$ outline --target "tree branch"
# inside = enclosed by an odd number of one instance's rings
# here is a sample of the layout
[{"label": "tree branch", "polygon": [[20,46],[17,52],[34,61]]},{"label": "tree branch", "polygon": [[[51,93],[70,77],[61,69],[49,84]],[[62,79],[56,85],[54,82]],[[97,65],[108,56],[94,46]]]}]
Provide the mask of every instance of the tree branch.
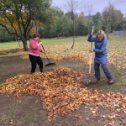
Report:
[{"label": "tree branch", "polygon": [[16,19],[19,29],[21,36],[23,36],[22,28],[21,27],[19,19],[20,20],[18,9],[17,5],[15,3],[15,11]]},{"label": "tree branch", "polygon": [[[26,26],[25,31],[29,32],[27,31],[30,31],[28,29],[31,23],[32,17],[32,12],[30,8],[31,7],[27,7],[29,8],[29,17],[28,17]],[[31,26],[33,27],[33,23]],[[31,29],[31,28],[30,27],[30,29]]]},{"label": "tree branch", "polygon": [[[7,16],[6,12],[5,10],[4,15],[9,22],[11,26],[15,32],[16,35],[18,35],[18,33],[13,24],[10,18]],[[3,25],[4,27],[5,29],[5,25]],[[2,25],[1,24],[1,26],[2,26]],[[7,29],[7,26],[6,27]],[[8,28],[8,30],[9,30],[9,29]],[[9,33],[9,32],[8,31],[8,33]]]},{"label": "tree branch", "polygon": [[29,28],[28,27],[27,33],[29,33],[33,26],[33,22]]},{"label": "tree branch", "polygon": [[12,32],[8,29],[6,25],[2,24],[0,24],[0,26],[3,26],[1,27],[5,28],[8,33],[9,34],[14,35],[18,37],[19,37],[17,33],[13,32]]},{"label": "tree branch", "polygon": [[23,19],[21,10],[22,10],[23,5],[21,1],[22,0],[19,0],[21,6],[19,11],[22,24],[23,29],[25,30],[25,24]]}]

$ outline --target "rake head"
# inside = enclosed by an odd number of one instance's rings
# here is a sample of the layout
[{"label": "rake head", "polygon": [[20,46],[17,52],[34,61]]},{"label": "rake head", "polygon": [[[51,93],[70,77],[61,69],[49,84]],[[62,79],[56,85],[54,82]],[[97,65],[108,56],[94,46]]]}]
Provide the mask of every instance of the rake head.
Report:
[{"label": "rake head", "polygon": [[88,75],[84,75],[86,76],[82,77],[83,83],[86,85],[93,84],[94,83],[96,79],[95,80],[94,76]]},{"label": "rake head", "polygon": [[52,66],[57,64],[55,63],[49,63],[45,65],[47,67]]}]

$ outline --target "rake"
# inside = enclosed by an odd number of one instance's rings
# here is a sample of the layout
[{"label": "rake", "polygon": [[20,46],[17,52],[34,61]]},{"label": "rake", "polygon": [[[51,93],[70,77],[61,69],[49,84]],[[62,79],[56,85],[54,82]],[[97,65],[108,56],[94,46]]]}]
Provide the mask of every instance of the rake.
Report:
[{"label": "rake", "polygon": [[45,66],[48,67],[54,65],[56,65],[56,63],[50,61],[50,60],[45,52],[45,49],[43,45],[41,43],[42,48],[43,46],[44,52],[44,53],[48,62]]},{"label": "rake", "polygon": [[[84,83],[85,81],[87,85],[88,84],[94,81],[94,76],[92,76],[92,70],[93,56],[93,52],[90,52],[89,66],[88,74],[87,75],[84,79]],[[94,32],[94,26],[92,26],[91,34],[95,33]],[[91,46],[90,48],[92,51],[93,47],[93,42],[91,42]]]}]

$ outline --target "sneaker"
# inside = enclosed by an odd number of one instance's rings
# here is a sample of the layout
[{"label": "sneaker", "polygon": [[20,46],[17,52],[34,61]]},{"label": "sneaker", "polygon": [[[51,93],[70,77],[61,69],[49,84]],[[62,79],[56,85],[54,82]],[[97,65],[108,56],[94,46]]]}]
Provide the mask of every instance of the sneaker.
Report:
[{"label": "sneaker", "polygon": [[108,85],[110,85],[114,84],[114,80],[110,80],[109,82],[108,80]]}]

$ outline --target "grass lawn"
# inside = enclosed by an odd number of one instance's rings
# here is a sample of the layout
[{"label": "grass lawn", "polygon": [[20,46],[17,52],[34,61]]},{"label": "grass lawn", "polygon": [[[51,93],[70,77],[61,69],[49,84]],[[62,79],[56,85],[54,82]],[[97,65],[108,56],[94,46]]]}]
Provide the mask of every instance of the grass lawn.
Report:
[{"label": "grass lawn", "polygon": [[[74,49],[71,49],[72,42],[73,38],[71,37],[65,38],[61,38],[43,39],[42,41],[45,48],[47,52],[49,58],[50,58],[56,61],[56,62],[60,60],[69,59],[80,60],[85,63],[87,64],[87,66],[83,68],[83,66],[78,66],[79,63],[73,65],[71,64],[70,66],[68,65],[62,64],[64,67],[64,65],[69,67],[71,66],[74,66],[71,68],[78,68],[76,69],[83,72],[88,72],[89,54],[90,43],[87,42],[87,36],[83,36],[79,37],[76,37],[75,41],[75,45]],[[126,37],[114,36],[110,35],[110,37],[108,43],[108,57],[109,65],[107,66],[110,66],[112,70],[111,70],[114,74],[114,76],[117,82],[117,85],[110,87],[106,86],[101,86],[98,88],[103,88],[108,90],[111,88],[113,89],[111,90],[118,90],[120,84],[120,89],[123,90],[123,86],[124,88],[126,82],[125,78],[126,68],[126,52],[125,47],[126,41]],[[5,49],[18,47],[18,42],[9,42],[5,43],[0,43],[0,50]],[[21,58],[24,59],[28,59],[28,57],[27,52],[18,52],[14,54],[17,55],[21,55]],[[45,58],[45,55],[42,55],[43,58]],[[11,53],[10,55],[12,55]]]},{"label": "grass lawn", "polygon": [[[126,116],[125,111],[122,111],[115,114],[113,110],[111,111],[108,109],[103,107],[92,108],[95,106],[88,106],[88,107],[84,104],[77,110],[68,114],[64,117],[58,117],[51,122],[49,122],[47,116],[47,112],[42,109],[42,104],[39,97],[31,96],[27,96],[15,97],[11,95],[0,94],[0,126],[8,126],[12,125],[17,126],[108,126],[112,121],[114,122],[113,126],[126,126]],[[56,62],[57,65],[49,68],[44,67],[44,72],[53,70],[60,67],[65,67],[73,69],[82,72],[87,73],[89,66],[89,53],[90,43],[87,42],[87,37],[76,37],[76,41],[74,49],[70,48],[72,44],[72,38],[49,39],[42,40],[44,46],[47,51],[47,55],[48,55],[52,62]],[[98,84],[93,84],[88,86],[89,89],[104,90],[108,92],[113,91],[120,92],[126,94],[126,52],[125,48],[126,42],[126,37],[110,36],[108,44],[108,66],[113,74],[116,81],[115,85],[108,86],[106,83],[106,79],[102,73],[103,80]],[[26,74],[30,73],[30,64],[27,52],[25,54],[24,51],[15,53],[15,56],[11,54],[9,56],[5,55],[0,57],[0,83],[13,76],[20,74]],[[18,47],[18,42],[10,42],[8,43],[0,43],[0,50]],[[48,62],[43,54],[42,57],[45,65]],[[113,117],[117,114],[116,118]],[[97,114],[94,117],[93,114]],[[108,118],[104,118],[104,114],[106,117]],[[99,112],[100,116],[97,115]],[[93,76],[93,70],[92,73]]]},{"label": "grass lawn", "polygon": [[[51,42],[55,43],[58,43],[71,42],[73,41],[73,38],[72,37],[69,37],[65,38],[55,38],[45,39],[41,40],[41,42],[46,43],[53,43]],[[6,49],[11,48],[18,48],[20,44],[22,47],[22,42],[20,41],[12,41],[10,42],[3,42],[5,43],[1,42],[0,43],[0,50],[4,49],[8,48]],[[84,36],[82,37],[76,37],[75,40],[77,42],[81,42],[82,40],[82,42],[86,40],[88,38]]]},{"label": "grass lawn", "polygon": [[[53,43],[51,42],[56,43],[60,43],[60,45],[62,41],[62,43],[66,42],[65,43],[74,41],[73,40],[73,38],[71,37],[62,38],[64,37],[60,38],[54,38],[46,39],[42,39],[41,42],[46,43]],[[113,42],[113,46],[114,45],[122,46],[125,42],[126,44],[126,37],[124,36],[116,36],[110,35],[110,42]],[[19,47],[20,44],[22,47],[22,42],[20,41],[12,41],[10,42],[0,42],[0,49],[5,48],[3,49],[11,47],[16,48],[14,47]],[[75,42],[86,42],[87,40],[87,36],[78,36],[80,37],[75,37]]]}]

